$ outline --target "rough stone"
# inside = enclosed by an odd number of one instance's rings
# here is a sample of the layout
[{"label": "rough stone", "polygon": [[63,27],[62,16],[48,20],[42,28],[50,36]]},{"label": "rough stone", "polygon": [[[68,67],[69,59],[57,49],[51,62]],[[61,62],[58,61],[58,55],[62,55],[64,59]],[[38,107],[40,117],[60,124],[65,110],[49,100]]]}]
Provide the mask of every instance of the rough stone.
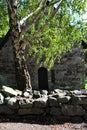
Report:
[{"label": "rough stone", "polygon": [[70,96],[59,96],[58,101],[60,103],[69,103],[69,102],[71,98]]},{"label": "rough stone", "polygon": [[34,90],[33,93],[33,98],[40,98],[41,96],[40,91]]},{"label": "rough stone", "polygon": [[63,97],[68,94],[66,92],[66,91],[61,90],[59,89],[55,89],[54,92],[55,92],[52,96],[56,98]]},{"label": "rough stone", "polygon": [[8,107],[11,107],[9,108],[13,109],[17,110],[19,107],[18,101],[16,97],[11,97],[13,98],[8,99],[7,103]]},{"label": "rough stone", "polygon": [[72,96],[72,100],[71,104],[87,104],[87,96],[85,95],[77,95],[73,94]]},{"label": "rough stone", "polygon": [[22,91],[15,89],[16,93],[17,91],[17,96],[22,96]]},{"label": "rough stone", "polygon": [[48,98],[44,97],[46,98],[43,97],[41,98],[35,99],[33,103],[33,106],[38,108],[42,108],[46,107]]},{"label": "rough stone", "polygon": [[44,109],[36,108],[29,108],[27,109],[19,109],[18,114],[19,115],[29,115],[27,114],[34,115],[40,115],[44,114],[45,110],[44,112]]},{"label": "rough stone", "polygon": [[68,105],[62,105],[62,111],[64,115],[72,116],[76,116],[77,115],[82,116],[86,114],[85,110],[80,106],[78,105],[70,105],[66,104]]},{"label": "rough stone", "polygon": [[52,107],[50,109],[50,115],[57,116],[61,116],[62,114],[62,113],[60,108]]},{"label": "rough stone", "polygon": [[27,98],[29,98],[29,96],[30,96],[28,92],[27,91],[23,93],[23,96]]},{"label": "rough stone", "polygon": [[58,94],[59,96],[64,95],[65,96],[66,95],[66,91],[58,89],[54,89],[54,92]]},{"label": "rough stone", "polygon": [[28,108],[22,109],[20,108],[18,111],[18,115],[25,115],[32,114],[32,112],[31,108],[26,109]]},{"label": "rough stone", "polygon": [[46,90],[41,90],[42,97],[47,97],[48,91]]},{"label": "rough stone", "polygon": [[82,94],[81,90],[75,90],[74,89],[73,94],[80,95]]},{"label": "rough stone", "polygon": [[1,103],[0,108],[0,114],[10,115],[14,114],[14,111],[7,106],[3,104],[3,106]]},{"label": "rough stone", "polygon": [[81,92],[83,95],[87,95],[87,90],[81,90]]},{"label": "rough stone", "polygon": [[2,86],[2,92],[7,96],[17,96],[17,92],[13,89],[9,87],[5,86]]},{"label": "rough stone", "polygon": [[82,123],[83,122],[83,118],[80,116],[73,116],[75,117],[71,118],[71,122],[74,123]]},{"label": "rough stone", "polygon": [[21,109],[22,107],[22,109],[25,108],[31,108],[33,104],[33,99],[21,98],[19,101],[19,105]]},{"label": "rough stone", "polygon": [[3,104],[4,102],[4,97],[0,92],[0,104]]},{"label": "rough stone", "polygon": [[48,98],[48,105],[51,106],[57,106],[58,108],[58,103],[57,98],[50,96]]},{"label": "rough stone", "polygon": [[85,104],[81,106],[83,107],[86,112],[87,110],[87,104]]}]

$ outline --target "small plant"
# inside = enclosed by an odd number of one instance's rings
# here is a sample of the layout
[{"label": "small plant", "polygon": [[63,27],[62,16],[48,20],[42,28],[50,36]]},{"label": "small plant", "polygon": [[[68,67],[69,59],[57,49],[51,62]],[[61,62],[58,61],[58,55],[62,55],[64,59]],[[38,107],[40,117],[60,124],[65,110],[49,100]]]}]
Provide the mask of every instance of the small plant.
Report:
[{"label": "small plant", "polygon": [[85,89],[87,89],[87,77],[85,80]]}]

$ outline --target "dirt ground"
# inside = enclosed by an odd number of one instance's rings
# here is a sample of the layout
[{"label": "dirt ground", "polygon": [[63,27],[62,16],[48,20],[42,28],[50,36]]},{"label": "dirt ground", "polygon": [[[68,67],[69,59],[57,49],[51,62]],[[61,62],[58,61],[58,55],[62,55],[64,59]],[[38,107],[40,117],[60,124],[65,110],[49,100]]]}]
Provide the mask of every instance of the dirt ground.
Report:
[{"label": "dirt ground", "polygon": [[10,123],[2,122],[4,123],[0,123],[0,130],[87,130],[87,125],[83,123],[79,124],[66,123],[62,124],[50,125],[43,125],[37,124],[23,123]]},{"label": "dirt ground", "polygon": [[48,118],[44,118],[38,117],[40,118],[34,117],[36,118],[28,117],[21,117],[15,118],[15,116],[10,118],[6,117],[0,116],[0,130],[87,130],[87,123],[79,122],[80,123],[76,122],[78,123],[74,122],[74,123],[69,122],[69,120],[66,121],[68,122],[64,121],[56,120],[50,117]]}]

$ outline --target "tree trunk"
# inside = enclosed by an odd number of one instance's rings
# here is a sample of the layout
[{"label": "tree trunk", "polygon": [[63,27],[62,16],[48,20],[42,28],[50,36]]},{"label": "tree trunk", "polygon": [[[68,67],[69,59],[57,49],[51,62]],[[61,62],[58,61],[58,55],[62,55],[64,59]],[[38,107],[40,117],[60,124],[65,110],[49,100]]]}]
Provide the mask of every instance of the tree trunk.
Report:
[{"label": "tree trunk", "polygon": [[31,91],[32,89],[31,85],[30,74],[29,74],[27,66],[25,57],[25,53],[23,49],[21,47],[18,51],[18,53],[15,47],[13,47],[14,53],[15,66],[16,78],[17,84],[17,88],[23,91],[26,90],[27,90]]},{"label": "tree trunk", "polygon": [[20,38],[21,28],[18,16],[18,11],[17,13],[18,9],[17,11],[18,7],[17,9],[18,5],[18,0],[7,0],[8,8],[9,18],[9,22],[11,31],[11,35],[13,50],[15,65],[16,78],[17,82],[17,88],[23,91],[27,89],[31,91],[31,86],[30,77],[27,67],[25,57],[25,52],[24,54],[25,47],[24,50],[21,46],[22,42],[21,44]]}]

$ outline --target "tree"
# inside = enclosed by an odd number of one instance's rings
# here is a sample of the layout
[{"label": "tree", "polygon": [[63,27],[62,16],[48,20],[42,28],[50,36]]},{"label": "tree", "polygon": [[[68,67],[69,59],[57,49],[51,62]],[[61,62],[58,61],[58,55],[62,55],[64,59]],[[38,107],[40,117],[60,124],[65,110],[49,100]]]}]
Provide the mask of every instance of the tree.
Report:
[{"label": "tree", "polygon": [[[36,0],[38,1],[32,0],[5,0],[7,1],[2,0],[0,4],[5,3],[5,4],[8,9],[8,14],[6,20],[9,18],[9,30],[5,38],[8,39],[9,35],[10,35],[12,42],[14,56],[15,66],[16,75],[17,85],[20,90],[24,90],[27,89],[31,91],[32,89],[30,79],[30,75],[27,68],[25,54],[25,50],[28,45],[30,50],[29,55],[34,51],[32,50],[38,50],[33,52],[38,55],[39,53],[38,60],[39,62],[44,55],[45,57],[45,64],[50,63],[51,63],[49,69],[52,66],[56,58],[60,59],[61,53],[62,52],[66,52],[64,51],[69,50],[74,41],[77,40],[79,41],[82,37],[82,29],[84,30],[81,23],[71,26],[72,19],[71,15],[75,13],[82,14],[84,10],[86,4],[86,0],[80,1],[74,0]],[[78,31],[78,35],[76,35],[77,30]]]}]

